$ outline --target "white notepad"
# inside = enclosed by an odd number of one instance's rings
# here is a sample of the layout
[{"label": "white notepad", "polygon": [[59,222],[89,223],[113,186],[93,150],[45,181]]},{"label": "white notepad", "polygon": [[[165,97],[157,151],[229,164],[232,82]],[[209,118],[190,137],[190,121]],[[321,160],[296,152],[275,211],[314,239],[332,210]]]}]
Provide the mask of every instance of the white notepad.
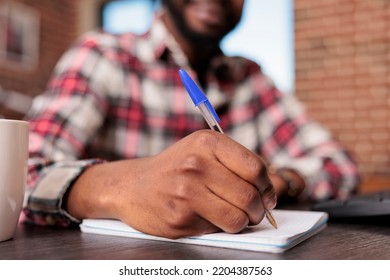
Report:
[{"label": "white notepad", "polygon": [[321,212],[286,210],[273,210],[272,213],[278,225],[278,229],[274,229],[265,218],[259,225],[249,227],[242,232],[237,234],[222,233],[215,233],[173,240],[154,236],[142,233],[121,222],[116,220],[96,219],[87,219],[83,220],[80,226],[81,232],[128,237],[191,244],[256,251],[278,253],[285,251],[314,235],[326,227],[328,217],[327,213]]}]

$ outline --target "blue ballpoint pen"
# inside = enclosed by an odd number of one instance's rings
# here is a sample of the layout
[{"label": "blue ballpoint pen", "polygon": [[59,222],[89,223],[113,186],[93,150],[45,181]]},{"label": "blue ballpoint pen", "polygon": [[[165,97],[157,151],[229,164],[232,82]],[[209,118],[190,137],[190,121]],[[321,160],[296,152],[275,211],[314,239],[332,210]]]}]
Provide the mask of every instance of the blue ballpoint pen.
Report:
[{"label": "blue ballpoint pen", "polygon": [[201,112],[204,118],[208,124],[210,128],[223,134],[223,132],[219,124],[220,120],[214,109],[207,98],[196,84],[186,72],[182,69],[180,69],[179,72],[182,81],[194,104]]},{"label": "blue ballpoint pen", "polygon": [[[192,100],[195,105],[201,112],[204,118],[208,124],[210,128],[214,130],[223,134],[223,130],[221,128],[219,124],[220,120],[214,109],[208,99],[197,85],[185,71],[186,70],[180,69],[179,74],[184,85]],[[270,211],[264,207],[266,216],[271,225],[275,228],[277,228],[277,224]]]}]

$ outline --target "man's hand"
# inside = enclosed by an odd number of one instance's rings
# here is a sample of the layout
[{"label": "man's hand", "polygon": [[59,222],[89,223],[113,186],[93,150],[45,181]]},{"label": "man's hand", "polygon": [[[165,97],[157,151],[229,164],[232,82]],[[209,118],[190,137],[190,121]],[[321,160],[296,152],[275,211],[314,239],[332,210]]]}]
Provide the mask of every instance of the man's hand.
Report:
[{"label": "man's hand", "polygon": [[222,230],[226,232],[238,233],[248,225],[258,224],[264,218],[264,205],[269,209],[275,208],[276,200],[275,191],[268,177],[266,165],[262,159],[225,135],[209,130],[202,130],[194,133],[176,143],[158,155],[146,158],[120,161],[96,165],[87,169],[75,183],[69,193],[66,206],[70,214],[77,218],[111,218],[118,219],[143,232],[154,235],[172,238],[203,234]]}]

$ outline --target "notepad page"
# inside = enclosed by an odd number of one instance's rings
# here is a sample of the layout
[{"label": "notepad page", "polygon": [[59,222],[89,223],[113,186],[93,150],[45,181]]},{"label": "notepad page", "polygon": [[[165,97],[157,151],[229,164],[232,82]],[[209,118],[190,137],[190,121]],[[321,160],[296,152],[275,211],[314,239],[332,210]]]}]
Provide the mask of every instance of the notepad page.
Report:
[{"label": "notepad page", "polygon": [[278,229],[276,230],[274,229],[267,219],[263,219],[263,221],[258,225],[248,228],[242,232],[245,233],[245,237],[269,237],[272,239],[281,239],[286,240],[309,230],[318,222],[320,222],[328,216],[323,214],[325,213],[317,212],[304,211],[282,210],[274,210],[272,213],[278,225]]},{"label": "notepad page", "polygon": [[326,226],[327,214],[322,212],[299,211],[287,210],[273,210],[273,215],[278,224],[278,229],[274,229],[265,218],[259,225],[249,227],[240,233],[232,234],[222,232],[184,238],[174,240],[148,235],[140,232],[119,221],[114,220],[92,219],[88,219],[83,221],[80,227],[83,232],[130,237],[184,243],[221,247],[272,252],[281,252],[308,238]]},{"label": "notepad page", "polygon": [[265,219],[258,225],[249,227],[240,233],[236,234],[230,234],[222,232],[220,233],[215,233],[197,237],[198,239],[209,238],[234,241],[237,240],[247,242],[260,243],[278,245],[282,245],[293,239],[297,238],[301,235],[307,232],[318,224],[326,223],[327,214],[320,212],[301,211],[283,210],[274,210],[272,213],[278,225],[278,229],[274,229],[270,223]]}]

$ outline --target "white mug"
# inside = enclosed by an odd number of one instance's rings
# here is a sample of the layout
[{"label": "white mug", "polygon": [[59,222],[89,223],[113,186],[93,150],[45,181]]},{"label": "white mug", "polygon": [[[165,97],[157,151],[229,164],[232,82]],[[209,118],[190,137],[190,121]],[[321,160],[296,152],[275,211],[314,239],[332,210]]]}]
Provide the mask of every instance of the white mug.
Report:
[{"label": "white mug", "polygon": [[17,226],[22,207],[26,183],[27,177],[28,145],[28,135],[29,133],[28,122],[15,120],[0,119],[0,242],[10,239],[14,236]]}]

